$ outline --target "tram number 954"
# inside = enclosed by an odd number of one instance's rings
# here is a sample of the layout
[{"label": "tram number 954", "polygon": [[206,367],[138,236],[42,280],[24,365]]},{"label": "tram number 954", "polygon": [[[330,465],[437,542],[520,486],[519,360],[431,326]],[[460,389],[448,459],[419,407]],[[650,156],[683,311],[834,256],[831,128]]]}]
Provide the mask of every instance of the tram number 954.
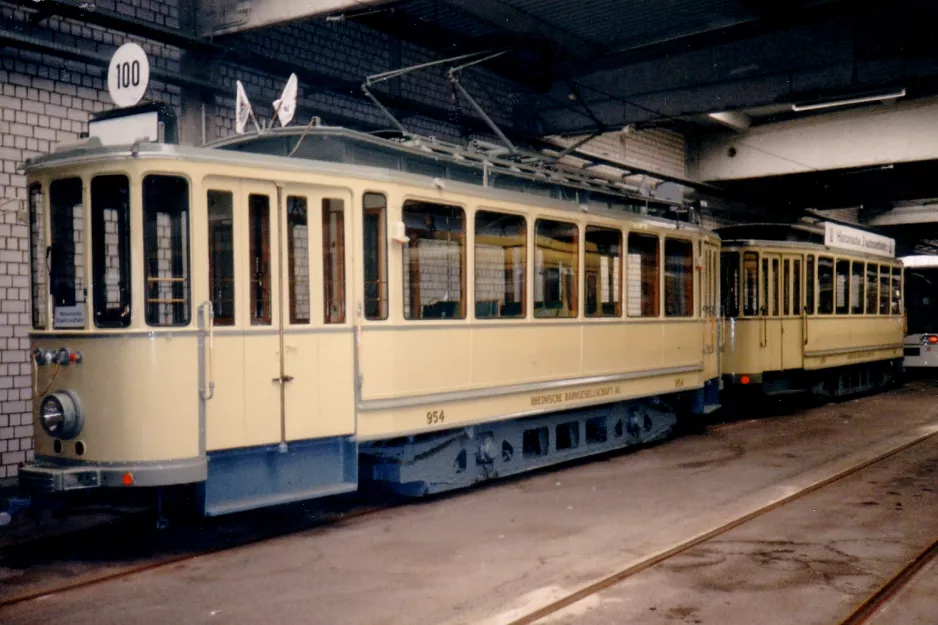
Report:
[{"label": "tram number 954", "polygon": [[426,416],[426,421],[428,425],[444,423],[445,417],[444,410],[439,410],[427,411]]}]

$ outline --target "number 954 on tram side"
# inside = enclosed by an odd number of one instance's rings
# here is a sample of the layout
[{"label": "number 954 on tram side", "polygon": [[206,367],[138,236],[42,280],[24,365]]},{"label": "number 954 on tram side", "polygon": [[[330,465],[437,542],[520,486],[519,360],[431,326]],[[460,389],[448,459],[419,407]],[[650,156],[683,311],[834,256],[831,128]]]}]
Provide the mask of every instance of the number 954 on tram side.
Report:
[{"label": "number 954 on tram side", "polygon": [[214,515],[354,490],[367,481],[413,495],[439,492],[569,459],[660,439],[670,435],[679,417],[715,409],[719,394],[718,236],[687,223],[640,214],[658,201],[637,197],[619,182],[560,168],[551,182],[523,163],[405,135],[393,139],[328,127],[278,129],[193,148],[160,141],[123,144],[92,136],[27,162],[36,458],[20,470],[22,485],[51,497],[75,491],[184,488],[196,492],[203,513]]}]

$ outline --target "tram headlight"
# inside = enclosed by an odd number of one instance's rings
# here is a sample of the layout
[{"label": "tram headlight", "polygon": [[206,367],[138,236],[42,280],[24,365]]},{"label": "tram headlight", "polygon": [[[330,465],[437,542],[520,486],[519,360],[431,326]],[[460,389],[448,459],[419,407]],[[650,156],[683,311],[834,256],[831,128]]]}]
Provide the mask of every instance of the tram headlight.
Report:
[{"label": "tram headlight", "polygon": [[40,426],[51,436],[58,438],[68,439],[76,437],[81,431],[83,424],[83,412],[76,393],[69,390],[55,392],[46,397],[40,405],[39,414]]}]

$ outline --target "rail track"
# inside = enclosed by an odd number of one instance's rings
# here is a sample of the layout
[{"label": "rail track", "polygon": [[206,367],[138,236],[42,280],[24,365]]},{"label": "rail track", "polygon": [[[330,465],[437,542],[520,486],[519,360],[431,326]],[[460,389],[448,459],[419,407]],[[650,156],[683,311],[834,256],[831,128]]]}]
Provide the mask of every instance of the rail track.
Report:
[{"label": "rail track", "polygon": [[[922,435],[749,512],[730,521],[606,576],[560,598],[505,623],[505,625],[524,625],[536,622],[663,563],[728,532],[808,495],[836,483],[908,449],[938,436],[938,430],[930,430]],[[281,540],[331,524],[343,523],[362,518],[393,508],[394,504],[376,506],[363,506],[334,511],[311,523],[307,520],[298,527],[268,529],[250,532],[209,548],[160,556],[96,575],[83,576],[73,581],[47,588],[39,588],[0,598],[0,609],[7,607],[104,583],[237,549],[262,541]],[[938,540],[914,558],[898,573],[872,595],[858,605],[852,614],[838,625],[855,625],[863,622],[882,605],[890,600],[901,587],[919,570],[938,555]],[[751,420],[726,423],[712,429],[720,430],[751,424]],[[0,549],[0,563],[3,559],[4,549]],[[55,536],[52,540],[61,540],[63,536]]]},{"label": "rail track", "polygon": [[[299,527],[275,527],[264,530],[247,531],[232,540],[223,540],[224,544],[196,550],[153,557],[144,562],[132,564],[102,573],[89,575],[49,588],[40,588],[0,598],[0,609],[46,597],[65,593],[114,580],[120,579],[240,548],[263,541],[274,541],[317,529],[328,524],[338,524],[366,517],[392,508],[396,504],[386,504],[381,506],[365,506],[329,511],[311,522],[299,523]],[[56,542],[74,539],[74,535],[56,534],[51,536],[0,547],[0,565],[5,561],[4,552],[27,548],[43,551],[53,550]],[[103,531],[102,528],[90,528],[77,533]],[[186,537],[176,537],[179,542],[186,542]],[[127,524],[133,527],[132,521]]]},{"label": "rail track", "polygon": [[[597,594],[656,566],[660,565],[734,529],[738,528],[799,499],[832,485],[906,450],[938,436],[938,431],[932,431],[919,437],[848,468],[719,526],[604,577],[539,608],[504,623],[504,625],[530,625]],[[856,607],[853,613],[838,625],[859,625],[900,590],[919,570],[938,556],[938,540],[916,556],[890,580]]]},{"label": "rail track", "polygon": [[864,600],[858,604],[848,616],[838,623],[838,625],[860,625],[866,622],[897,596],[897,594],[911,582],[917,573],[938,558],[938,539],[914,556],[911,560],[886,582]]}]

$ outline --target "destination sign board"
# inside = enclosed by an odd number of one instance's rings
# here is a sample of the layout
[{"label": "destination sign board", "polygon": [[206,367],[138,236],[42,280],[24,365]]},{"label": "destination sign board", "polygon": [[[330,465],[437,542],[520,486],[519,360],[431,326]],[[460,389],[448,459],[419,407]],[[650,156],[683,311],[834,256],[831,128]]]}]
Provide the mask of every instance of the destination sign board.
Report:
[{"label": "destination sign board", "polygon": [[825,222],[825,244],[831,247],[860,252],[891,258],[895,258],[895,239],[839,224]]}]

